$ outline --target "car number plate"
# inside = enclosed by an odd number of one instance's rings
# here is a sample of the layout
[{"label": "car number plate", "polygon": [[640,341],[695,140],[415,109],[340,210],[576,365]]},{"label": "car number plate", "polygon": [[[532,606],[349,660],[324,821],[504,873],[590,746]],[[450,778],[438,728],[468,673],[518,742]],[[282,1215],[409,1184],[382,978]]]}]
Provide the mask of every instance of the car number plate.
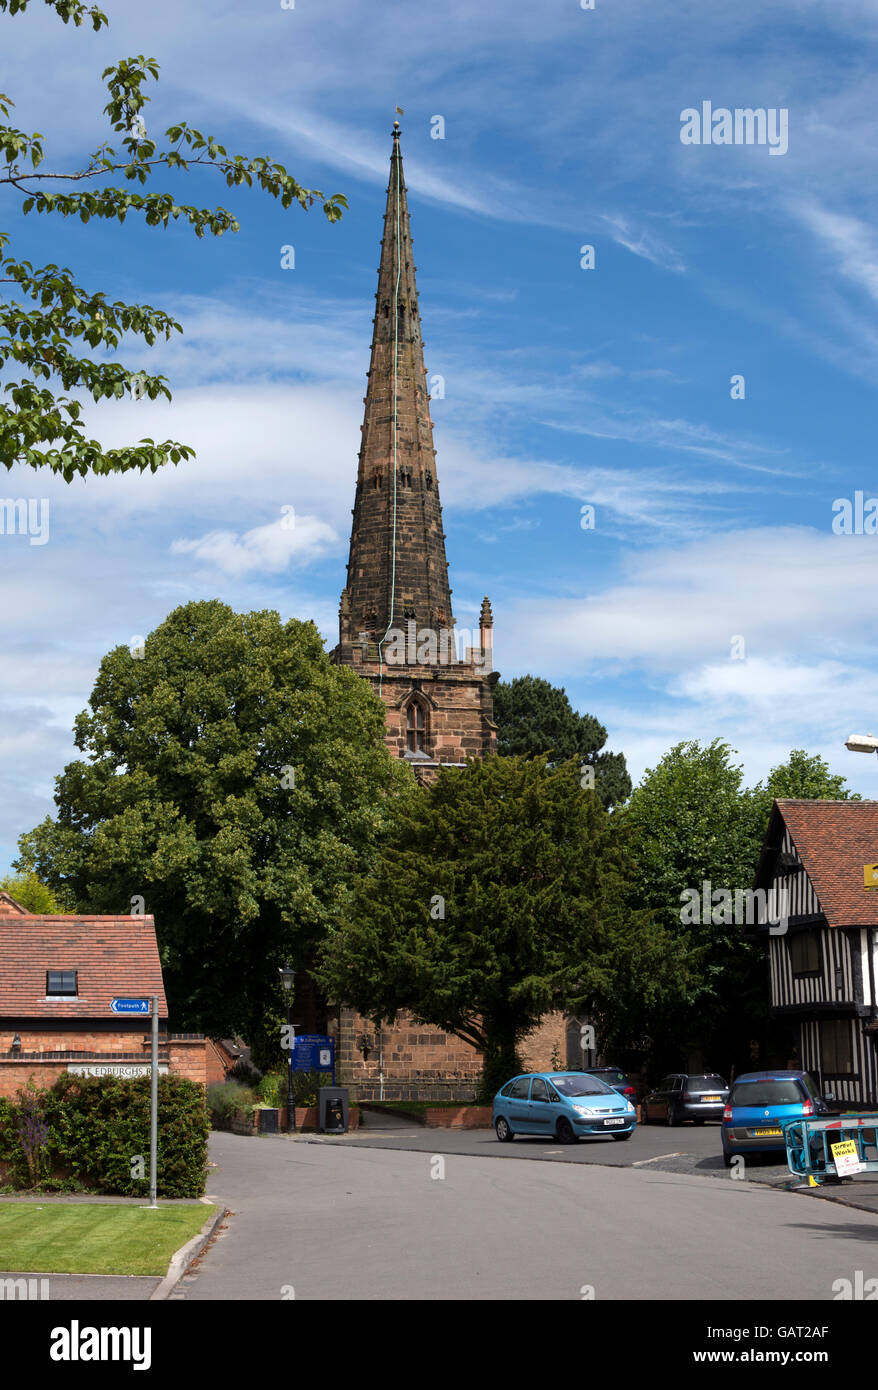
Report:
[{"label": "car number plate", "polygon": [[752,1132],[754,1137],[782,1137],[783,1131],[779,1128],[764,1128],[762,1129],[754,1129]]},{"label": "car number plate", "polygon": [[613,1118],[611,1119],[605,1119],[604,1122],[605,1126],[616,1126],[624,1124],[624,1118]]},{"label": "car number plate", "polygon": [[702,1103],[716,1103],[721,1100],[721,1096],[717,1095],[704,1095],[701,1097]]}]

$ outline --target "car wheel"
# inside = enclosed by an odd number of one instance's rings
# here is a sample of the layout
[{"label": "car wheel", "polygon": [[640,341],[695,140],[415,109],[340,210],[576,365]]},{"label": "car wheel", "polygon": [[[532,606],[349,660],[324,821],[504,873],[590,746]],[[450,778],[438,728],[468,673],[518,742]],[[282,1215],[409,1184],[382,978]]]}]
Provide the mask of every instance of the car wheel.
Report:
[{"label": "car wheel", "polygon": [[498,1140],[502,1142],[511,1142],[515,1136],[506,1118],[502,1116],[497,1119],[495,1126],[495,1130]]},{"label": "car wheel", "polygon": [[725,1167],[729,1168],[731,1167],[733,1155],[723,1150],[723,1159]]},{"label": "car wheel", "polygon": [[677,1126],[678,1122],[675,1105],[669,1103],[667,1112],[666,1125],[669,1127]]},{"label": "car wheel", "polygon": [[629,1131],[625,1133],[613,1134],[613,1139],[617,1141],[626,1141],[630,1139],[632,1135],[633,1131]]},{"label": "car wheel", "polygon": [[577,1142],[577,1137],[574,1131],[571,1122],[562,1116],[557,1122],[556,1131],[556,1136],[559,1142],[564,1143],[573,1143]]}]

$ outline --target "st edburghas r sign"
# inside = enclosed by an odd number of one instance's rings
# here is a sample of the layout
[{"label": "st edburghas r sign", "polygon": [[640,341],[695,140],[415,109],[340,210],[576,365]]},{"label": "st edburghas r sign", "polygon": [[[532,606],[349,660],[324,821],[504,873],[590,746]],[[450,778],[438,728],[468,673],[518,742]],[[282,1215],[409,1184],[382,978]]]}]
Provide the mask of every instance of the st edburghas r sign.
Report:
[{"label": "st edburghas r sign", "polygon": [[[150,1074],[150,1064],[102,1063],[70,1063],[67,1067],[68,1074],[83,1076],[114,1076],[131,1079]],[[158,1067],[159,1074],[164,1075],[168,1073],[168,1064],[160,1063]]]}]

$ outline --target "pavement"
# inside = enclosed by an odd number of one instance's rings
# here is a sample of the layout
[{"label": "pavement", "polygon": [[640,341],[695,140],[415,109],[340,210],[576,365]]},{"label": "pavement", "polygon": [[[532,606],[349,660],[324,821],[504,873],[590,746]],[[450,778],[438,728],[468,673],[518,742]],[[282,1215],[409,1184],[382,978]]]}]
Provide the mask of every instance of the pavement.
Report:
[{"label": "pavement", "polygon": [[[224,1133],[212,1134],[213,1187],[232,1214],[207,1250],[171,1294],[172,1301],[251,1300],[436,1300],[461,1299],[832,1300],[837,1280],[878,1277],[878,1224],[871,1213],[828,1201],[812,1201],[763,1181],[731,1180],[727,1170],[677,1172],[658,1165],[687,1155],[667,1150],[668,1130],[645,1131],[640,1158],[635,1143],[553,1148],[543,1140],[501,1146],[491,1133],[396,1129],[371,1135],[246,1138]],[[669,1131],[680,1150],[684,1131]]]},{"label": "pavement", "polygon": [[223,1213],[163,1281],[156,1278],[48,1275],[51,1300],[358,1300],[535,1299],[753,1300],[834,1299],[838,1279],[878,1278],[878,1183],[871,1176],[817,1189],[791,1189],[791,1174],[773,1155],[751,1157],[736,1180],[721,1162],[718,1127],[640,1127],[628,1142],[601,1138],[569,1146],[521,1135],[511,1144],[499,1144],[492,1130],[428,1130],[405,1120],[336,1137],[308,1134],[250,1137],[215,1132],[210,1136],[212,1200]]},{"label": "pavement", "polygon": [[[630,1139],[620,1143],[608,1135],[563,1146],[544,1137],[519,1135],[511,1144],[500,1144],[492,1130],[429,1129],[398,1117],[381,1117],[381,1125],[369,1124],[369,1115],[366,1126],[345,1136],[297,1135],[295,1141],[507,1159],[550,1159],[556,1163],[593,1164],[617,1168],[640,1167],[698,1177],[731,1177],[722,1160],[719,1124],[666,1126],[662,1125],[639,1125]],[[813,1189],[791,1176],[783,1152],[749,1155],[737,1169],[738,1179],[804,1192],[811,1196],[852,1206],[878,1214],[878,1174],[864,1174],[839,1182],[827,1182]]]}]

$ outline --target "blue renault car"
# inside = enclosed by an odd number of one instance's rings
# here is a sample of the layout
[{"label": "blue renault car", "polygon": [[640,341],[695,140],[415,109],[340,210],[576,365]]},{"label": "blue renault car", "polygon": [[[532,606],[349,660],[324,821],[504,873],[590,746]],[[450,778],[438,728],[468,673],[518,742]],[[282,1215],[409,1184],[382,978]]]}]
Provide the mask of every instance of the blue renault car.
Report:
[{"label": "blue renault car", "polygon": [[597,1077],[584,1072],[543,1072],[517,1076],[506,1083],[493,1099],[493,1121],[497,1138],[502,1142],[511,1142],[517,1135],[541,1135],[563,1143],[577,1142],[580,1136],[610,1135],[616,1140],[628,1140],[636,1127],[636,1110],[628,1100]]},{"label": "blue renault car", "polygon": [[810,1075],[802,1071],[776,1069],[744,1074],[734,1080],[723,1114],[721,1129],[723,1155],[726,1166],[731,1166],[733,1155],[786,1149],[783,1122],[815,1115],[827,1115],[831,1112]]}]

